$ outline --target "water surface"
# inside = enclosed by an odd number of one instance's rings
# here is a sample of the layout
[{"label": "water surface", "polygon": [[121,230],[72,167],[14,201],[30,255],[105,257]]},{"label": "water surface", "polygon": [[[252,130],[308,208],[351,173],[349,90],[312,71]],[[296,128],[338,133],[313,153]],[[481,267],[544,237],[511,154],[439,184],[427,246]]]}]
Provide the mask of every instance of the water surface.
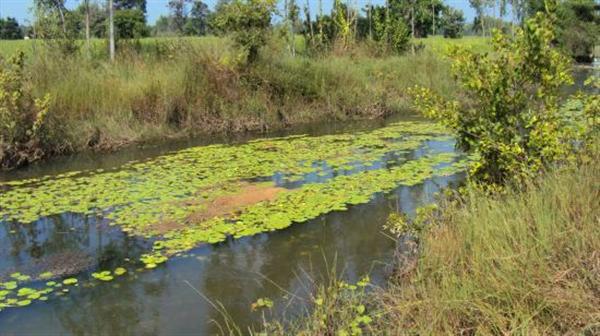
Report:
[{"label": "water surface", "polygon": [[[136,259],[152,247],[153,238],[127,234],[102,215],[71,212],[45,216],[26,224],[6,219],[0,222],[0,282],[10,280],[10,273],[35,274],[51,269],[58,281],[73,276],[81,280],[77,286],[68,286],[69,292],[51,296],[46,302],[36,301],[25,307],[9,308],[0,311],[0,330],[5,334],[183,334],[207,335],[220,332],[221,315],[212,305],[221,304],[241,328],[258,327],[263,313],[291,318],[305,312],[314,281],[322,281],[336,264],[340,276],[352,282],[369,273],[374,284],[384,284],[386,265],[391,261],[396,243],[382,232],[382,226],[391,211],[414,212],[417,207],[433,200],[433,195],[442,188],[460,183],[462,174],[447,176],[429,178],[415,185],[398,187],[387,193],[374,193],[368,203],[349,206],[344,211],[333,211],[302,223],[296,223],[286,229],[235,239],[230,237],[218,244],[204,243],[169,260],[152,270],[142,270]],[[325,184],[340,176],[354,176],[363,172],[391,169],[432,155],[454,152],[454,142],[448,138],[433,138],[410,150],[386,152],[368,165],[362,165],[356,160],[351,167],[340,170],[326,160],[312,162],[311,168],[316,169],[290,181],[283,172],[259,178],[290,190],[301,189],[304,185]],[[119,172],[131,160],[145,161],[183,149],[209,143],[206,138],[128,150],[107,156],[84,155],[56,161],[4,176],[4,181],[20,182],[23,178],[43,177],[52,184],[55,174],[101,168],[109,172]],[[352,123],[336,129],[307,128],[293,132],[319,136],[375,131],[389,122]],[[129,272],[109,282],[85,281],[92,272],[123,266],[127,266]],[[251,304],[264,296],[275,301],[274,309],[267,311],[251,311]],[[243,145],[248,138],[223,141],[232,145]],[[34,287],[44,281],[34,281],[30,286]]]}]

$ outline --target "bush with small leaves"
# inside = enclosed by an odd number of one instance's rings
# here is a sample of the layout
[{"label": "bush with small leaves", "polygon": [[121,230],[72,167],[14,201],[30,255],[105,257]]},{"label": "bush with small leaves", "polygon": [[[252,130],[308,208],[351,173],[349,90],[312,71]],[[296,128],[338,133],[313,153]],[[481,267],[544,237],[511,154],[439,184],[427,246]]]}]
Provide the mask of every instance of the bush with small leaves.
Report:
[{"label": "bush with small leaves", "polygon": [[[417,108],[426,116],[438,120],[456,133],[459,146],[466,150],[473,150],[480,158],[471,166],[470,175],[474,181],[489,189],[498,189],[509,180],[518,182],[535,175],[550,164],[570,160],[578,147],[573,130],[581,127],[566,127],[571,120],[567,120],[561,112],[560,89],[573,81],[570,74],[571,66],[569,59],[553,46],[555,35],[554,15],[550,9],[547,13],[538,13],[511,37],[496,31],[493,38],[493,53],[481,53],[456,47],[450,52],[454,60],[453,69],[457,80],[464,90],[467,103],[445,100],[426,88],[418,87],[411,90]],[[587,111],[594,108],[594,99],[582,98],[580,102],[586,106],[580,108]]]},{"label": "bush with small leaves", "polygon": [[40,144],[48,114],[51,96],[46,95],[42,98],[34,98],[26,84],[26,78],[24,70],[24,54],[20,52],[7,60],[0,59],[0,167],[17,166],[30,162],[43,155]]}]

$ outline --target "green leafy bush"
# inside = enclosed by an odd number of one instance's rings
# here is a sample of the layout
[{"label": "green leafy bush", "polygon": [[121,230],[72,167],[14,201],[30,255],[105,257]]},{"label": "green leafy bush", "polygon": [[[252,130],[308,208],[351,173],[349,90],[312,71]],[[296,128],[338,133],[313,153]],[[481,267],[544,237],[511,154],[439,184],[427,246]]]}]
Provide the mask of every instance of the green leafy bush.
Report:
[{"label": "green leafy bush", "polygon": [[41,156],[40,141],[43,135],[45,123],[47,116],[51,96],[47,95],[42,98],[34,98],[25,85],[24,66],[24,55],[21,51],[7,61],[0,59],[0,166],[4,167],[18,165],[30,161],[32,157]]},{"label": "green leafy bush", "polygon": [[259,50],[266,42],[271,22],[271,16],[275,9],[276,0],[235,0],[222,6],[213,19],[211,23],[212,27],[218,31],[224,33],[231,34],[235,42],[241,47],[244,52],[248,62],[253,62],[257,59]]},{"label": "green leafy bush", "polygon": [[[568,120],[561,116],[559,94],[561,87],[572,82],[569,59],[553,46],[555,37],[553,13],[539,13],[530,19],[512,37],[496,32],[493,38],[493,53],[480,53],[460,48],[452,49],[451,54],[454,59],[453,70],[458,81],[464,89],[467,103],[444,100],[425,88],[416,88],[411,91],[417,108],[427,116],[438,120],[457,133],[459,145],[464,149],[476,152],[481,157],[472,167],[471,176],[487,188],[501,185],[509,178],[514,178],[518,181],[536,174],[549,163],[571,159],[576,145],[572,128],[564,126]],[[581,103],[590,104],[591,100],[582,99]]]}]

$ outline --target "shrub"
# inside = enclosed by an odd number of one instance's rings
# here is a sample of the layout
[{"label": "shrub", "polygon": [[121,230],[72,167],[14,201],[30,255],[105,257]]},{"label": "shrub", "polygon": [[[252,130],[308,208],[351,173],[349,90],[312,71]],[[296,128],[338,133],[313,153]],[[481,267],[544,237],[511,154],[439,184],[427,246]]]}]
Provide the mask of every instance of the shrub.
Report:
[{"label": "shrub", "polygon": [[266,42],[271,22],[271,16],[275,9],[276,0],[235,0],[229,3],[224,4],[216,14],[212,21],[212,27],[218,31],[232,35],[234,41],[241,47],[245,54],[248,62],[253,62],[257,59],[259,50]]},{"label": "shrub", "polygon": [[494,53],[480,53],[456,47],[451,53],[454,59],[453,69],[457,79],[464,89],[468,103],[461,104],[457,101],[447,101],[435,96],[429,89],[417,88],[412,90],[416,105],[426,116],[439,120],[457,133],[459,145],[464,149],[476,152],[481,158],[472,165],[471,176],[478,182],[482,182],[492,188],[501,185],[510,177],[515,177],[517,181],[535,175],[547,164],[568,159],[574,151],[573,135],[569,127],[563,127],[565,120],[560,114],[559,93],[561,87],[572,82],[569,59],[552,46],[555,38],[553,14],[539,13],[531,19],[511,38],[496,31],[493,40]]},{"label": "shrub", "polygon": [[24,54],[21,51],[7,61],[0,59],[0,167],[17,166],[30,161],[35,157],[43,155],[41,151],[41,142],[51,96],[47,95],[40,99],[34,98],[25,86],[24,65]]}]

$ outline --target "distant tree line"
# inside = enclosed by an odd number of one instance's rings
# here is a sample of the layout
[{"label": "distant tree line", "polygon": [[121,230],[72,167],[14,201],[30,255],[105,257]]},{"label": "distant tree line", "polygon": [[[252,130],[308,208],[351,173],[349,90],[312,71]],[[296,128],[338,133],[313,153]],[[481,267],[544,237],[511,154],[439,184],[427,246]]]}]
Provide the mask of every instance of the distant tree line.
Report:
[{"label": "distant tree line", "polygon": [[[542,0],[468,0],[477,13],[472,24],[466,26],[463,12],[447,5],[441,0],[386,0],[383,5],[368,5],[359,9],[352,0],[334,0],[330,13],[324,13],[322,0],[219,0],[212,11],[203,0],[165,0],[170,13],[160,17],[154,25],[149,25],[146,18],[147,10],[147,0],[82,0],[75,9],[66,9],[65,0],[34,0],[34,12],[35,20],[31,27],[21,27],[14,18],[0,19],[0,39],[20,39],[26,36],[47,39],[71,39],[108,38],[108,3],[113,3],[115,39],[133,39],[151,36],[199,36],[209,34],[229,34],[240,35],[235,39],[252,39],[246,45],[265,41],[264,37],[258,35],[276,31],[287,40],[290,53],[295,54],[295,36],[304,35],[307,47],[313,51],[326,50],[335,45],[345,48],[357,41],[370,41],[384,51],[401,52],[408,50],[415,51],[416,44],[410,43],[411,39],[439,35],[450,38],[460,38],[465,31],[490,37],[494,28],[508,32],[523,24],[526,18],[533,16],[536,12],[545,10]],[[594,0],[558,0],[557,17],[558,32],[555,43],[561,46],[576,59],[590,58],[594,45],[599,45],[600,27],[600,5]],[[318,13],[312,13],[316,1]]]},{"label": "distant tree line", "polygon": [[5,18],[0,18],[0,39],[14,40],[15,39],[22,39],[24,36],[24,27],[21,27],[15,18],[9,17]]},{"label": "distant tree line", "polygon": [[[559,0],[553,10],[556,14],[557,35],[554,42],[560,46],[575,59],[589,61],[592,56],[593,47],[600,44],[600,4],[595,0]],[[540,0],[469,0],[471,6],[475,9],[476,15],[472,27],[473,32],[486,36],[491,35],[492,29],[499,29],[506,32],[524,24],[527,19],[534,16],[538,12],[543,12],[547,10],[545,2]],[[510,14],[513,20],[504,20]]]}]

